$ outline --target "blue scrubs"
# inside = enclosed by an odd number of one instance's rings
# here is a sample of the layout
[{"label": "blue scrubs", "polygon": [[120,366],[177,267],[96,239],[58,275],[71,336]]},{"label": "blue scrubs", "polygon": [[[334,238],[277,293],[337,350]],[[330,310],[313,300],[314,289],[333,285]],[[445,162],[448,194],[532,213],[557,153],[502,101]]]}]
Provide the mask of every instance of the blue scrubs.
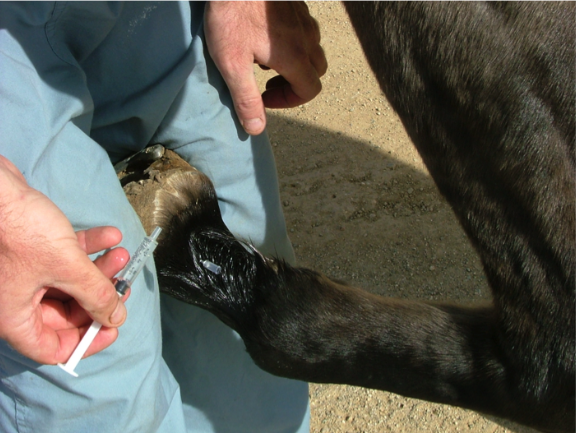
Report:
[{"label": "blue scrubs", "polygon": [[[31,186],[45,193],[69,218],[76,230],[103,225],[117,226],[125,236],[121,245],[133,253],[145,234],[118,181],[112,164],[154,143],[163,143],[210,177],[215,184],[224,220],[233,233],[254,243],[263,252],[294,261],[279,201],[276,171],[267,136],[250,137],[239,127],[228,90],[203,45],[203,3],[90,3],[0,3],[0,152],[20,169]],[[309,413],[306,383],[274,377],[258,369],[247,355],[241,338],[209,313],[159,294],[152,259],[135,283],[127,304],[128,316],[116,342],[107,349],[80,362],[76,370],[81,377],[74,378],[55,366],[40,365],[18,354],[0,339],[0,430],[4,432],[230,432],[309,432]]]}]

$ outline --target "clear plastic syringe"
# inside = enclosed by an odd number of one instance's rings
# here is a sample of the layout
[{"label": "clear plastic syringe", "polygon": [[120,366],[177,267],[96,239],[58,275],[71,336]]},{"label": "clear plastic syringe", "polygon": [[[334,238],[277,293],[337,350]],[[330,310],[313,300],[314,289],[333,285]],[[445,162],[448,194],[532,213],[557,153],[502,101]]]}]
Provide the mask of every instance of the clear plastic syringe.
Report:
[{"label": "clear plastic syringe", "polygon": [[[151,234],[143,240],[125,267],[118,276],[114,287],[121,298],[133,283],[145,264],[147,259],[153,252],[157,245],[156,241],[161,231],[161,227],[156,227]],[[102,325],[94,320],[69,359],[65,364],[59,363],[58,366],[73,376],[78,377],[78,375],[74,370],[82,358],[102,326]]]}]

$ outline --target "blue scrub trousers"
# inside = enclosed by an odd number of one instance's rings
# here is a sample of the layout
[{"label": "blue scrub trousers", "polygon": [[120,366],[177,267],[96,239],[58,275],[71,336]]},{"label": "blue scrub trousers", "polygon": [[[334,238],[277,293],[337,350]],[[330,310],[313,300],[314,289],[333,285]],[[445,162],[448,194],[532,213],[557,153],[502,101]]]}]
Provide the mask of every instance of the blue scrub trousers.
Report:
[{"label": "blue scrub trousers", "polygon": [[[294,261],[280,205],[275,165],[266,133],[256,137],[247,136],[237,121],[227,88],[203,46],[203,3],[89,3],[0,3],[0,151],[22,171],[30,185],[46,194],[69,218],[76,230],[103,225],[117,226],[124,234],[122,245],[132,254],[146,233],[125,197],[112,164],[152,144],[162,143],[208,175],[215,184],[224,220],[233,233],[254,243],[262,252]],[[238,335],[208,313],[160,294],[152,259],[138,278],[127,303],[128,317],[112,347],[81,361],[76,370],[81,377],[75,379],[56,366],[40,365],[20,355],[0,339],[0,432],[253,432],[309,432],[309,412],[306,383],[275,377],[256,368]]]}]

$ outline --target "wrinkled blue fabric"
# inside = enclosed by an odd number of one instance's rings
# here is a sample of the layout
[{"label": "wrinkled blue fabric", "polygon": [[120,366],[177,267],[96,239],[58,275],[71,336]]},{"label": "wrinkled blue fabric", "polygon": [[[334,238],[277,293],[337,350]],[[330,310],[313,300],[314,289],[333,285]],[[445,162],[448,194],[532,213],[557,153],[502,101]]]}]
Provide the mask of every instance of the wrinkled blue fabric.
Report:
[{"label": "wrinkled blue fabric", "polygon": [[[295,261],[281,211],[274,161],[266,134],[250,138],[237,122],[227,88],[203,46],[203,3],[91,3],[10,3],[0,2],[0,152],[20,169],[31,186],[45,193],[67,216],[77,230],[103,225],[117,226],[123,233],[122,246],[133,253],[145,234],[116,177],[112,164],[152,144],[163,143],[210,177],[215,184],[224,220],[233,233],[254,243],[263,252]],[[115,343],[105,350],[80,362],[76,379],[55,366],[40,365],[18,354],[0,339],[0,430],[4,432],[268,432],[309,432],[307,384],[275,377],[258,369],[250,359],[239,336],[207,312],[160,295],[152,259],[135,283],[127,303],[128,317]]]}]

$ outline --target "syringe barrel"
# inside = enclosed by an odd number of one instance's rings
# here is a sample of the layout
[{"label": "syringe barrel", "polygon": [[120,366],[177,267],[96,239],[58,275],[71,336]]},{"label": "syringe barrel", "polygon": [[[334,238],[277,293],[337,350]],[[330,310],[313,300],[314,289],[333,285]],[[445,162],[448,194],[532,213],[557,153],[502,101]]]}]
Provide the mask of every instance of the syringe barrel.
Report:
[{"label": "syringe barrel", "polygon": [[129,286],[133,284],[136,278],[144,266],[148,257],[152,254],[157,245],[156,240],[161,231],[161,227],[156,227],[150,236],[146,237],[141,243],[125,268],[118,277],[119,280],[124,280]]},{"label": "syringe barrel", "polygon": [[[152,254],[157,244],[156,240],[161,231],[161,227],[156,227],[152,232],[151,236],[147,237],[142,241],[134,255],[130,259],[125,268],[117,278],[115,285],[118,294],[122,296],[134,281],[146,262],[147,258]],[[93,322],[66,364],[57,364],[71,375],[78,377],[74,369],[88,348],[102,326],[98,322],[94,321]]]}]

